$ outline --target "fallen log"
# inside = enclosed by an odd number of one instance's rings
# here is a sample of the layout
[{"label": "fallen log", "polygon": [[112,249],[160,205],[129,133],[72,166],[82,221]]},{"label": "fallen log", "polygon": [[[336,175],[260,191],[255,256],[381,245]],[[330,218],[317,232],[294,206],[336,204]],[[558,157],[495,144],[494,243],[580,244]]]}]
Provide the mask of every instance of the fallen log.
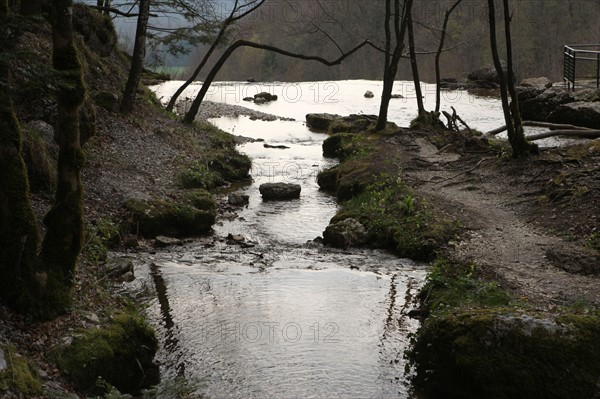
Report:
[{"label": "fallen log", "polygon": [[[532,127],[543,127],[548,128],[551,130],[574,130],[589,131],[594,129],[578,126],[567,124],[557,124],[545,122],[531,121],[523,121],[522,124],[523,126]],[[494,136],[507,130],[507,126],[505,125],[498,128],[494,129],[490,131],[485,134],[487,136]]]},{"label": "fallen log", "polygon": [[568,137],[572,137],[592,139],[600,138],[600,130],[586,129],[588,130],[552,130],[547,132],[526,136],[527,141],[533,141],[546,138],[557,136]]}]

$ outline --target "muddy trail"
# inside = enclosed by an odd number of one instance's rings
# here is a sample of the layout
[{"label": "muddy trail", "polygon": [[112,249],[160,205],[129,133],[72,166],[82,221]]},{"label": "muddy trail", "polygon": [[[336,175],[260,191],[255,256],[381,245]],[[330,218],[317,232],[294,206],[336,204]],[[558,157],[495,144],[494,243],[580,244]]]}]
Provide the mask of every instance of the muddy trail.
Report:
[{"label": "muddy trail", "polygon": [[[577,150],[546,149],[539,155],[526,160],[515,160],[499,155],[498,149],[488,146],[484,139],[470,139],[465,142],[435,146],[423,133],[407,131],[403,134],[389,139],[401,145],[386,145],[388,156],[394,158],[402,178],[419,193],[461,224],[462,228],[458,238],[449,243],[448,255],[460,261],[475,262],[492,280],[499,281],[519,298],[530,302],[541,310],[551,310],[558,305],[571,304],[578,301],[596,304],[600,303],[599,281],[600,257],[591,247],[598,230],[598,221],[595,210],[599,204],[597,175],[598,163],[597,143],[584,144]],[[576,158],[572,156],[583,152],[586,156]]]}]

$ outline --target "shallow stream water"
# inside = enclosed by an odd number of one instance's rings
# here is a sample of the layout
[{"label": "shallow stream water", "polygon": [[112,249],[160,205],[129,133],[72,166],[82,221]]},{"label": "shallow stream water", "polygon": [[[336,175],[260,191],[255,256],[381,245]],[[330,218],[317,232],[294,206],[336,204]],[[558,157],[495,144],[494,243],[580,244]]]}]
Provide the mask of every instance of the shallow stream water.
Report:
[{"label": "shallow stream water", "polygon": [[[334,160],[322,158],[321,145],[326,135],[309,131],[303,122],[306,113],[313,112],[377,114],[378,100],[363,98],[364,91],[381,92],[381,81],[345,81],[264,84],[228,83],[215,84],[209,93],[208,100],[238,105],[296,120],[267,122],[251,120],[247,117],[215,119],[211,121],[225,131],[263,141],[246,143],[239,148],[253,159],[252,183],[236,190],[250,196],[249,205],[239,211],[237,217],[222,217],[215,227],[214,237],[200,239],[141,259],[133,289],[148,294],[148,319],[156,329],[162,343],[158,355],[164,380],[181,377],[203,380],[198,392],[209,398],[410,398],[403,354],[418,323],[405,316],[426,275],[425,267],[380,251],[366,250],[339,250],[327,248],[311,241],[321,234],[338,208],[334,198],[318,190],[316,175],[319,170],[334,165]],[[442,110],[454,105],[461,116],[474,128],[484,131],[503,125],[500,101],[494,98],[474,96],[463,91],[446,92]],[[413,86],[407,82],[398,82],[395,92],[406,98],[392,100],[389,119],[405,127],[416,115]],[[271,181],[293,182],[302,185],[301,199],[282,202],[263,202],[258,191],[259,184]],[[242,102],[243,98],[266,90],[279,96],[279,101],[264,105]],[[168,82],[154,89],[165,102],[180,83]],[[245,245],[234,244],[226,239],[229,234],[244,235]],[[426,106],[431,108],[434,94],[429,86],[425,90]],[[285,149],[264,148],[264,143],[289,147]],[[195,84],[184,96],[192,96],[200,87]]]}]

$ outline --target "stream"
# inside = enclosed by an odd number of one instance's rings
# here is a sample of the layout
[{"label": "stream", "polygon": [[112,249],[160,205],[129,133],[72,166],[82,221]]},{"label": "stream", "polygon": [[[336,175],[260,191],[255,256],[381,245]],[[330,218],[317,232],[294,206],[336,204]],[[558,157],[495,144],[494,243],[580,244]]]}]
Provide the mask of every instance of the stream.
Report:
[{"label": "stream", "polygon": [[[311,132],[304,124],[305,113],[313,112],[377,114],[379,100],[363,98],[365,90],[381,93],[381,81],[341,81],[336,82],[270,83],[220,83],[212,85],[207,100],[238,105],[296,120],[267,122],[244,117],[212,119],[212,123],[230,133],[264,141],[243,143],[238,149],[253,159],[252,182],[234,191],[249,195],[249,204],[234,215],[224,214],[214,227],[214,235],[137,259],[136,280],[129,289],[143,294],[147,302],[147,318],[156,330],[161,344],[158,356],[163,380],[168,381],[180,377],[198,381],[197,394],[209,398],[411,398],[403,354],[419,324],[407,317],[414,297],[425,280],[426,267],[381,251],[371,250],[342,250],[323,247],[312,240],[320,236],[337,209],[336,199],[319,191],[316,181],[317,171],[335,165],[335,160],[323,158],[320,148],[326,134]],[[485,131],[502,125],[501,103],[495,98],[474,96],[463,91],[445,92],[442,110],[454,106],[471,127]],[[395,93],[406,98],[392,100],[389,119],[404,127],[416,116],[413,85],[409,82],[397,82]],[[280,181],[301,184],[301,199],[279,202],[263,202],[257,188],[261,183]],[[241,101],[245,97],[267,90],[279,96],[279,101],[262,105]],[[181,82],[167,82],[153,89],[164,103]],[[433,108],[434,86],[425,85],[425,107]],[[227,239],[228,234],[244,236],[242,245]],[[183,96],[192,97],[200,86],[193,84]],[[285,149],[265,148],[264,143],[289,147]]]}]

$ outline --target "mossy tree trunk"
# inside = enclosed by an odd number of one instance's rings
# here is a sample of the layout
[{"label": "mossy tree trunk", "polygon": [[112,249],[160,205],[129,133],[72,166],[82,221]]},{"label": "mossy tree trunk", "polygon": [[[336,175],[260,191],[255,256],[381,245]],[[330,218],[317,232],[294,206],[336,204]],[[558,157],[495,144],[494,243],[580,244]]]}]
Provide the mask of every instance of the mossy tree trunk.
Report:
[{"label": "mossy tree trunk", "polygon": [[20,297],[31,281],[38,243],[38,234],[33,211],[29,201],[29,188],[25,164],[21,153],[22,139],[21,131],[13,109],[12,103],[6,86],[9,79],[9,67],[7,63],[7,47],[10,43],[7,39],[8,2],[4,0],[0,4],[0,183],[2,187],[0,191],[0,298],[11,306],[16,307],[21,305]]},{"label": "mossy tree trunk", "polygon": [[137,24],[135,41],[131,67],[120,107],[120,111],[125,114],[131,113],[134,107],[137,90],[141,77],[146,50],[146,42],[148,21],[150,12],[150,0],[140,0],[139,5],[139,12]]},{"label": "mossy tree trunk", "polygon": [[70,303],[70,290],[72,286],[75,268],[81,250],[83,231],[82,200],[82,187],[80,172],[84,162],[84,158],[80,142],[79,111],[85,97],[85,89],[80,61],[73,41],[72,0],[55,0],[51,13],[53,48],[53,67],[62,75],[64,80],[58,94],[58,115],[55,130],[55,139],[59,146],[59,153],[57,171],[57,183],[55,203],[43,220],[48,230],[43,242],[41,256],[46,272],[42,293],[46,300],[48,313],[60,313]]}]

